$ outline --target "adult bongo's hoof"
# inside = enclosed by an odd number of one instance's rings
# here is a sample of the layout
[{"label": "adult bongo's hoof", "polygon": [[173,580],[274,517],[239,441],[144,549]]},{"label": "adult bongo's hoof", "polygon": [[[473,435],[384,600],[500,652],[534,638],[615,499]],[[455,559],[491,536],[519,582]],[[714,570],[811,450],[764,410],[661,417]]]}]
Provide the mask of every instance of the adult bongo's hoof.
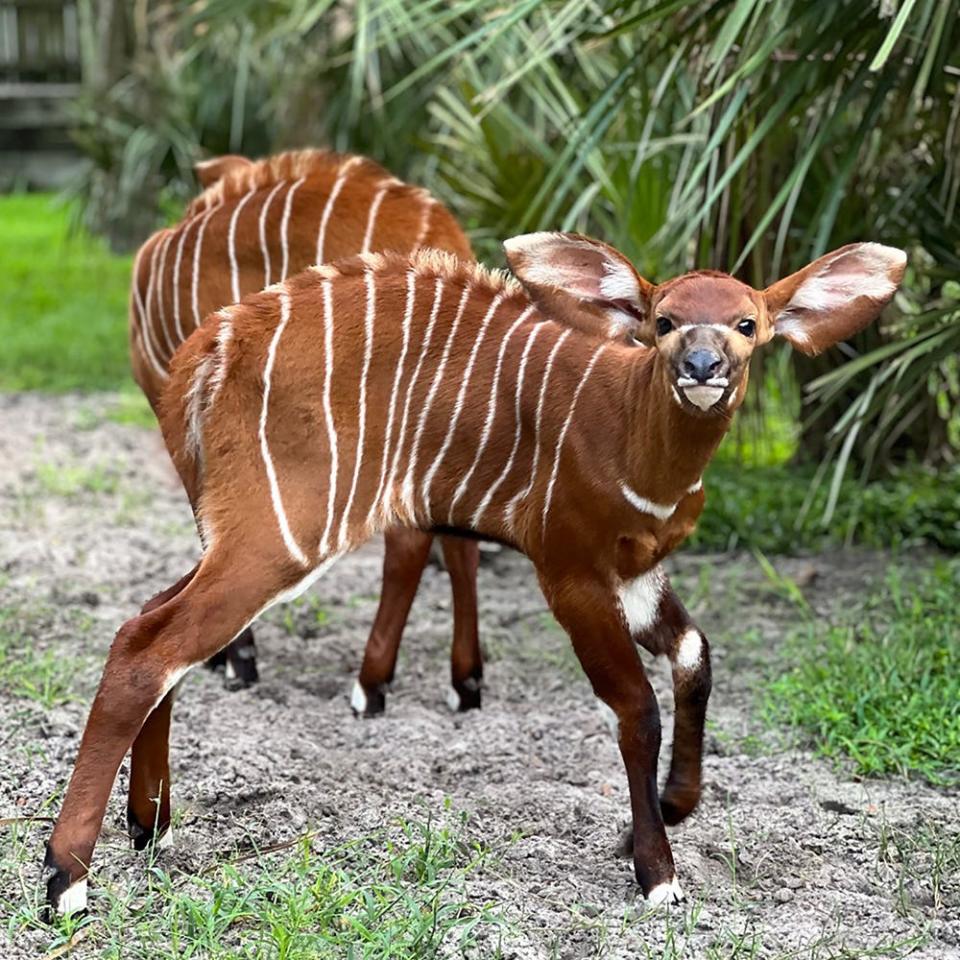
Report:
[{"label": "adult bongo's hoof", "polygon": [[72,878],[67,870],[58,866],[48,846],[44,862],[44,875],[46,882],[46,907],[42,918],[49,923],[55,922],[57,917],[66,915],[81,916],[87,912],[87,880],[85,876],[80,879]]},{"label": "adult bongo's hoof", "polygon": [[380,686],[369,689],[364,688],[359,681],[355,681],[350,700],[351,709],[356,717],[370,718],[384,713],[386,698],[384,689]]},{"label": "adult bongo's hoof", "polygon": [[461,713],[476,709],[481,709],[482,703],[482,677],[469,677],[462,681],[454,681],[448,693],[447,704],[452,711]]}]

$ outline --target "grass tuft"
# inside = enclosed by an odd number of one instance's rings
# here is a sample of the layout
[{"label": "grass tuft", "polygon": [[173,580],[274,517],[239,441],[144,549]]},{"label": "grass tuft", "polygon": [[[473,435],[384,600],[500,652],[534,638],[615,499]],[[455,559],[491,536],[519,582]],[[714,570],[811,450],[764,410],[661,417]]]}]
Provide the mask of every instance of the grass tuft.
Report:
[{"label": "grass tuft", "polygon": [[960,588],[960,561],[940,562],[916,578],[893,569],[888,573],[885,588],[859,609],[822,634],[814,621],[797,631],[788,642],[785,659],[798,665],[772,682],[763,709],[769,720],[802,728],[811,737],[817,750],[828,757],[849,757],[860,775],[918,774],[938,785],[960,784],[960,651],[956,645],[960,620],[955,602]]},{"label": "grass tuft", "polygon": [[36,389],[54,392],[105,389],[132,389],[127,348],[127,303],[132,259],[110,255],[103,242],[86,235],[68,235],[68,212],[47,194],[0,196],[0,215],[4,241],[0,253],[0,390],[11,391]]},{"label": "grass tuft", "polygon": [[[444,811],[437,819],[401,820],[382,833],[326,850],[309,834],[281,850],[255,852],[192,874],[170,873],[155,863],[145,867],[145,877],[137,890],[104,881],[91,885],[91,916],[84,920],[62,919],[54,930],[51,951],[71,941],[86,927],[85,945],[105,960],[147,955],[156,960],[195,957],[211,960],[240,957],[262,960],[322,960],[349,956],[371,960],[416,960],[463,955],[483,942],[483,956],[498,957],[500,934],[506,922],[496,907],[472,897],[468,882],[487,860],[488,852],[468,838],[467,816]],[[10,936],[27,929],[42,931],[38,904],[20,904],[7,928]]]}]

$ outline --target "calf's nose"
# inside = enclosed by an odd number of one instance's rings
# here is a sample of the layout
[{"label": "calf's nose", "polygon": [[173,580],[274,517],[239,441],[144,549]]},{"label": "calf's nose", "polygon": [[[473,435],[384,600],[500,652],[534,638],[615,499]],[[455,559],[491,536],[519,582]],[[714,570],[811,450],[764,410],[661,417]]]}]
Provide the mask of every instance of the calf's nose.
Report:
[{"label": "calf's nose", "polygon": [[724,359],[713,350],[702,348],[695,348],[684,357],[681,364],[681,374],[702,384],[718,375]]}]

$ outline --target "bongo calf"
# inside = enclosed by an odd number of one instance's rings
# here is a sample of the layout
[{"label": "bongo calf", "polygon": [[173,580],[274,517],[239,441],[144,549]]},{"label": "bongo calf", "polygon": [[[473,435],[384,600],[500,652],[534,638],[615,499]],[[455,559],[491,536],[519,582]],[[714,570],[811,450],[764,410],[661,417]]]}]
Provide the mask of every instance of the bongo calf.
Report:
[{"label": "bongo calf", "polygon": [[[699,797],[703,720],[710,684],[708,647],[668,588],[659,563],[691,530],[705,502],[701,476],[743,399],[752,351],[778,333],[803,352],[819,351],[871,323],[897,287],[906,264],[903,252],[871,243],[846,245],[760,292],[720,272],[694,272],[654,287],[620,253],[603,244],[570,234],[532,234],[506,243],[507,258],[521,283],[443,254],[370,255],[306,271],[212,317],[176,355],[160,412],[164,436],[179,470],[194,488],[205,550],[198,565],[146,612],[122,625],[111,649],[47,856],[49,903],[64,911],[84,904],[86,874],[118,764],[133,744],[130,806],[145,831],[153,821],[160,780],[169,779],[165,734],[172,688],[190,667],[213,655],[269,607],[297,595],[373,533],[397,524],[425,531],[462,531],[507,542],[531,558],[550,608],[567,633],[597,696],[613,711],[630,791],[635,876],[650,904],[673,903],[682,898],[664,825],[688,814]],[[660,729],[657,703],[638,654],[637,642],[672,659],[678,728],[665,794],[656,792]],[[631,329],[645,347],[609,339],[610,327]]]},{"label": "bongo calf", "polygon": [[[156,232],[139,250],[134,266],[131,302],[130,343],[134,375],[155,411],[168,381],[170,360],[181,343],[210,313],[315,264],[377,249],[409,253],[426,244],[472,260],[470,244],[452,215],[425,190],[402,183],[370,159],[320,150],[287,152],[255,162],[233,154],[198,164],[197,175],[206,189],[191,202],[180,225]],[[432,535],[411,528],[393,527],[385,531],[383,591],[351,702],[356,713],[372,716],[385,708],[385,689],[392,680],[402,633],[429,554]],[[453,591],[454,627],[449,701],[454,709],[464,710],[481,706],[482,663],[477,626],[476,578],[478,551],[477,543],[443,536],[441,544]],[[247,686],[258,679],[253,635],[249,627],[211,661],[225,666],[227,686]],[[198,491],[184,478],[190,502],[196,505]]]}]

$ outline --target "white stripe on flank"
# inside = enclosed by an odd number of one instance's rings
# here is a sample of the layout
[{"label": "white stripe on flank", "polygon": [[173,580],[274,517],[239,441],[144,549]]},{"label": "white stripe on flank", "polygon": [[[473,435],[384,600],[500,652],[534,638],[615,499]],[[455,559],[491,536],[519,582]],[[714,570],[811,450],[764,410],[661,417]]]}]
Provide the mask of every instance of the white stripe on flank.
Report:
[{"label": "white stripe on flank", "polygon": [[162,327],[165,339],[170,349],[170,359],[178,346],[180,342],[174,343],[170,336],[164,306],[164,298],[163,293],[165,274],[165,267],[170,244],[174,235],[174,231],[170,230],[163,244],[163,251],[160,258],[160,263],[158,268],[157,289],[158,319]]},{"label": "white stripe on flank", "polygon": [[629,503],[638,511],[653,516],[662,521],[669,519],[676,510],[677,504],[660,504],[644,497],[637,493],[626,483],[621,482],[621,491]]},{"label": "white stripe on flank", "polygon": [[501,473],[489,488],[471,518],[470,527],[476,529],[482,516],[496,492],[509,474],[519,448],[522,433],[521,402],[525,371],[530,351],[538,334],[545,324],[541,322],[534,325],[522,352],[518,368],[515,399],[515,434],[513,446]]},{"label": "white stripe on flank", "polygon": [[687,494],[693,494],[697,492],[703,488],[702,478],[687,488]]},{"label": "white stripe on flank", "polygon": [[367,525],[371,524],[378,509],[382,510],[381,499],[385,485],[397,396],[409,345],[410,327],[415,296],[416,273],[411,269],[407,274],[407,301],[402,323],[402,347],[394,378],[383,445],[383,453],[379,483],[367,519]]},{"label": "white stripe on flank", "polygon": [[[418,457],[419,446],[425,429],[427,418],[444,373],[465,307],[471,293],[471,287],[465,286],[461,295],[453,322],[450,328],[441,358],[428,391],[418,420],[407,468],[407,472],[401,495],[402,500],[407,511],[412,514],[413,508],[415,473]],[[443,281],[438,278],[431,317],[435,319],[440,303],[443,286]]]},{"label": "white stripe on flank", "polygon": [[376,305],[375,278],[371,270],[367,270],[364,274],[366,290],[366,307],[364,323],[364,356],[359,386],[358,407],[359,418],[358,435],[353,478],[346,504],[342,515],[338,541],[340,547],[346,542],[349,517],[356,493],[362,466],[366,425],[366,413],[367,381],[371,364],[374,335],[374,322]]},{"label": "white stripe on flank", "polygon": [[426,474],[422,487],[424,502],[428,517],[431,513],[430,502],[430,491],[434,478],[452,443],[463,408],[473,369],[481,346],[492,318],[503,300],[503,294],[497,294],[491,302],[479,328],[465,368],[462,375],[462,379],[450,418],[450,423],[443,444]]},{"label": "white stripe on flank", "polygon": [[274,197],[281,188],[286,185],[286,181],[281,180],[274,187],[266,198],[260,213],[258,225],[259,229],[259,237],[264,265],[264,279],[263,284],[264,288],[271,286],[271,262],[269,246],[266,235],[266,228],[268,211]]},{"label": "white stripe on flank", "polygon": [[199,221],[199,218],[194,218],[183,225],[175,257],[173,279],[173,301],[174,323],[178,339],[181,344],[186,337],[181,324],[180,299],[180,273],[183,250],[186,238],[194,224]]},{"label": "white stripe on flank", "polygon": [[545,535],[547,516],[551,503],[554,489],[558,474],[563,445],[574,414],[578,399],[593,370],[596,363],[609,344],[604,342],[595,351],[589,361],[576,387],[567,417],[562,428],[556,445],[553,465],[545,496],[542,514],[542,523],[541,536]]},{"label": "white stripe on flank", "polygon": [[[169,352],[164,359],[163,350],[157,328],[154,324],[154,314],[152,305],[156,280],[157,259],[162,241],[158,240],[154,246],[150,260],[149,277],[145,296],[146,316],[146,323],[155,337],[158,355],[163,363],[168,360],[173,351],[167,338],[167,345]],[[162,328],[162,318],[158,325]]]},{"label": "white stripe on flank", "polygon": [[142,249],[137,255],[132,271],[133,279],[132,287],[135,312],[139,322],[140,339],[147,358],[157,374],[163,379],[168,379],[168,373],[157,357],[151,339],[151,331],[147,330],[146,323],[146,313],[143,299],[140,289],[140,260]]},{"label": "white stripe on flank", "polygon": [[236,206],[230,219],[228,229],[228,252],[230,264],[232,298],[234,302],[238,302],[241,297],[239,278],[239,268],[236,253],[236,229],[239,216],[244,206],[257,192],[255,185],[243,196]]},{"label": "white stripe on flank", "polygon": [[562,344],[572,331],[567,327],[554,344],[548,356],[544,370],[536,411],[533,450],[533,457],[530,470],[530,478],[526,486],[516,494],[507,504],[504,511],[505,522],[512,535],[514,529],[515,513],[518,503],[529,496],[535,484],[540,455],[540,437],[545,399],[552,368],[557,354]]},{"label": "white stripe on flank", "polygon": [[[407,389],[396,448],[394,454],[389,477],[384,494],[384,498],[392,497],[397,468],[404,444],[411,403],[415,387],[432,339],[434,324],[428,322],[421,347],[420,355],[412,373]],[[437,283],[441,284],[442,280],[437,277]],[[436,320],[436,316],[431,316],[432,321]]]},{"label": "white stripe on flank", "polygon": [[369,252],[371,248],[376,220],[379,208],[390,185],[394,182],[392,179],[382,186],[375,195],[370,208],[367,225],[362,248],[360,252],[364,254]]},{"label": "white stripe on flank", "polygon": [[187,450],[201,470],[203,466],[202,417],[205,408],[204,397],[207,380],[212,362],[212,357],[206,356],[196,366],[188,389],[185,395],[184,415],[185,421],[185,445]]},{"label": "white stripe on flank", "polygon": [[315,263],[320,264],[324,262],[325,248],[325,240],[328,223],[334,206],[347,178],[350,168],[360,161],[360,157],[354,156],[341,166],[324,208],[318,231]]},{"label": "white stripe on flank", "polygon": [[505,335],[501,343],[493,373],[488,400],[487,412],[480,440],[473,461],[456,490],[451,502],[449,514],[449,523],[453,525],[454,509],[467,489],[469,482],[472,478],[482,457],[489,439],[496,413],[500,375],[505,353],[511,337],[516,330],[530,315],[536,309],[532,304],[520,313]]},{"label": "white stripe on flank", "polygon": [[209,396],[208,407],[212,407],[223,385],[227,371],[227,353],[233,332],[233,321],[229,310],[220,310],[221,321],[216,337],[216,366],[209,379]]},{"label": "white stripe on flank", "polygon": [[331,408],[331,384],[333,372],[333,320],[332,287],[330,280],[324,280],[322,285],[323,291],[325,354],[325,374],[323,392],[323,403],[331,462],[326,522],[319,549],[321,556],[328,554],[328,537],[333,525],[338,469],[338,455],[337,436]]},{"label": "white stripe on flank", "polygon": [[416,250],[420,248],[426,239],[428,233],[434,206],[436,201],[431,196],[427,195],[421,213],[421,218],[420,225],[413,249]]},{"label": "white stripe on flank", "polygon": [[292,208],[293,197],[295,193],[305,180],[305,177],[301,177],[292,184],[286,196],[280,230],[280,234],[282,254],[282,262],[280,280],[286,279],[289,262],[288,235],[288,229]]},{"label": "white stripe on flank", "polygon": [[281,290],[279,296],[281,316],[271,341],[263,374],[264,387],[259,426],[259,434],[261,453],[268,479],[272,503],[283,540],[289,552],[302,565],[307,566],[309,561],[297,543],[291,531],[283,505],[277,477],[269,449],[266,434],[272,374],[279,342],[290,317],[291,304],[289,295],[285,290]]},{"label": "white stripe on flank", "polygon": [[203,238],[210,219],[219,208],[219,205],[209,209],[203,216],[198,232],[193,257],[193,271],[191,283],[192,293],[192,306],[194,317],[195,329],[200,326],[202,319],[199,309],[199,289],[200,261]]}]

